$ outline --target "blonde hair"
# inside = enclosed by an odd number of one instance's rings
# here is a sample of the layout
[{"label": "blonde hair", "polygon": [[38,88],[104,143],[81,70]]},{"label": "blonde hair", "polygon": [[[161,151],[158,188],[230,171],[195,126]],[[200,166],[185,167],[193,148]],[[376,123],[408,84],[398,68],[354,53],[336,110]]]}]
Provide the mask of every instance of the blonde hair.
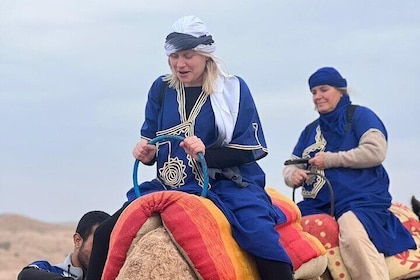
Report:
[{"label": "blonde hair", "polygon": [[[213,91],[213,87],[214,83],[218,77],[220,71],[219,67],[217,63],[217,59],[213,54],[207,53],[197,51],[197,53],[208,58],[206,62],[205,67],[203,74],[203,81],[202,90],[206,93],[210,95]],[[170,65],[169,58],[168,59],[168,63],[171,70],[171,74],[167,74],[162,80],[169,82],[169,87],[174,88],[179,91],[183,85]]]},{"label": "blonde hair", "polygon": [[341,94],[345,95],[349,95],[349,93],[347,87],[341,87],[336,89],[341,92]]}]

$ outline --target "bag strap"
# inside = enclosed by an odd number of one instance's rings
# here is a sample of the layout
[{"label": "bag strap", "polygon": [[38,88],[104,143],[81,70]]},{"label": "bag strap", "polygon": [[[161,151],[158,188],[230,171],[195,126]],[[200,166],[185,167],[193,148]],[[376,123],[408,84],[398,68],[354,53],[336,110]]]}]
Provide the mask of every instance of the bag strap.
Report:
[{"label": "bag strap", "polygon": [[352,129],[353,119],[353,115],[356,109],[359,105],[354,105],[352,104],[348,107],[347,112],[347,122],[346,126],[345,131],[348,132]]}]

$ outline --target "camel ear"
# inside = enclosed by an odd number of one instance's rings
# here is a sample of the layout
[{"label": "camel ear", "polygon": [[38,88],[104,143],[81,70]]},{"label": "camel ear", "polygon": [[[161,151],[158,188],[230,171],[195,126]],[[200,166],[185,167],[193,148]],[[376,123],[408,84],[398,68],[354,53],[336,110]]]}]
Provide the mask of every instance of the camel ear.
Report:
[{"label": "camel ear", "polygon": [[420,219],[420,201],[416,199],[414,195],[413,194],[411,201],[413,211]]}]

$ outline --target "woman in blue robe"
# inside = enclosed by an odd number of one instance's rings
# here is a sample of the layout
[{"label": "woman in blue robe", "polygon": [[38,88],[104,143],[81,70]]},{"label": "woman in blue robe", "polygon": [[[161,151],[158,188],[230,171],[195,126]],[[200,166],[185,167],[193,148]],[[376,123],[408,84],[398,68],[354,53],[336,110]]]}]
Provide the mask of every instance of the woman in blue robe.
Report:
[{"label": "woman in blue robe", "polygon": [[[387,146],[387,132],[384,125],[377,115],[367,107],[352,105],[347,90],[347,82],[335,68],[325,67],[316,71],[308,80],[314,104],[320,116],[303,130],[293,151],[291,159],[302,158],[310,159],[308,164],[286,166],[283,171],[286,184],[294,188],[302,186],[303,200],[298,205],[303,215],[330,213],[332,207],[330,190],[324,177],[330,182],[333,190],[334,215],[338,222],[340,231],[339,244],[344,263],[353,279],[390,279],[383,255],[387,256],[396,254],[409,249],[415,249],[416,245],[410,233],[390,211],[391,197],[389,190],[389,177],[382,163],[385,158]],[[321,174],[321,176],[307,175],[308,172]]]},{"label": "woman in blue robe", "polygon": [[[194,15],[178,19],[172,26],[174,31],[167,36],[165,46],[171,74],[158,77],[153,83],[149,91],[145,111],[145,119],[141,129],[141,139],[132,152],[134,157],[146,165],[156,164],[156,178],[140,184],[139,189],[142,196],[158,191],[175,190],[200,195],[204,184],[204,179],[197,153],[202,153],[208,166],[209,182],[208,198],[218,206],[230,222],[234,238],[243,249],[254,256],[261,279],[293,279],[293,269],[290,259],[281,244],[275,226],[286,221],[286,217],[278,207],[274,206],[265,190],[265,174],[256,161],[268,155],[261,123],[250,91],[246,83],[240,77],[224,74],[214,56],[215,45],[203,22]],[[99,234],[95,235],[93,255],[97,255],[95,250],[97,239],[104,239],[110,232],[122,210],[120,210],[106,226],[98,227]],[[182,141],[170,138],[155,145],[148,144],[151,139],[163,135],[182,136]],[[133,188],[127,192],[128,201],[125,206],[137,197]]]}]

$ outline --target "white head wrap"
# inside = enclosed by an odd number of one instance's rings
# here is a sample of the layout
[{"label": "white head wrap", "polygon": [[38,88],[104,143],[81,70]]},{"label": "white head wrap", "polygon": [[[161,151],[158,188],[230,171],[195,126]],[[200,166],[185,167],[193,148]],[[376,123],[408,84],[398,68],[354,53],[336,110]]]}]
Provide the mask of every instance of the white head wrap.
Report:
[{"label": "white head wrap", "polygon": [[197,51],[208,53],[212,53],[215,51],[216,47],[211,35],[210,35],[204,22],[195,16],[184,16],[176,21],[172,26],[173,32],[169,34],[167,38],[166,37],[165,48],[166,53],[169,57],[169,55],[178,51],[191,49]]}]

